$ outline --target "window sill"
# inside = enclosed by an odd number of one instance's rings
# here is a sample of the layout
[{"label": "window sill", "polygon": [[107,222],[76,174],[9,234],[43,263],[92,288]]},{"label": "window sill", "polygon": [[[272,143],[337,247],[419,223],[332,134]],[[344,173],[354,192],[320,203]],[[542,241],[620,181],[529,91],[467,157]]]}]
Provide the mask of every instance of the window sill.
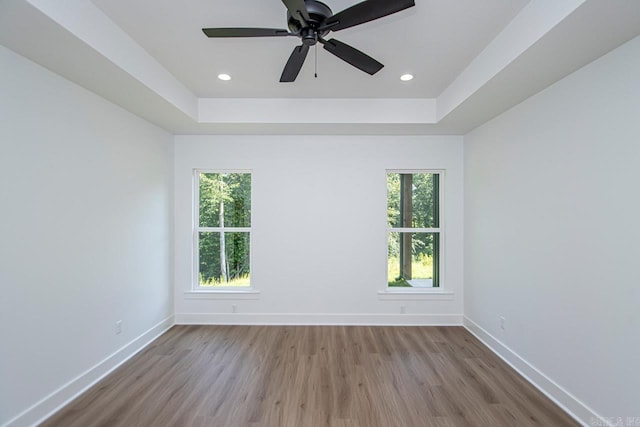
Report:
[{"label": "window sill", "polygon": [[254,290],[232,290],[226,289],[224,290],[193,290],[184,292],[185,299],[213,299],[236,300],[256,300],[260,298],[260,291]]},{"label": "window sill", "polygon": [[378,292],[378,299],[383,300],[453,300],[455,295],[453,291],[441,288],[418,289],[412,288],[406,290],[404,289],[387,289]]}]

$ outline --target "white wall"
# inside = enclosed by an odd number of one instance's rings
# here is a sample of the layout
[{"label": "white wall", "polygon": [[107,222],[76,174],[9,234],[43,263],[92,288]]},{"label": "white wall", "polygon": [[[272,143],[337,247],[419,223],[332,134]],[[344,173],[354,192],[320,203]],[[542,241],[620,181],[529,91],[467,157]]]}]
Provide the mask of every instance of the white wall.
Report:
[{"label": "white wall", "polygon": [[[173,311],[171,284],[171,213],[172,137],[165,132],[0,46],[0,426],[14,418],[12,425],[27,425],[36,421],[140,346],[144,340],[159,332]],[[123,320],[123,332],[115,335],[116,320]]]},{"label": "white wall", "polygon": [[[640,416],[640,370],[637,365],[640,349],[640,269],[638,265],[640,232],[640,38],[636,38],[465,136],[465,314],[474,330],[491,341],[489,334],[511,350],[502,349],[507,356],[530,364],[530,372],[553,389],[557,399],[587,423],[593,413],[588,408],[605,417]],[[498,316],[506,317],[505,330],[499,328]]]},{"label": "white wall", "polygon": [[[291,323],[461,323],[462,306],[462,137],[454,137],[189,136],[177,136],[175,145],[176,249],[176,321],[187,323],[230,322]],[[253,171],[252,256],[252,283],[260,292],[258,300],[192,299],[183,294],[191,286],[192,268],[192,179],[194,168],[211,169],[249,169]],[[386,288],[386,169],[436,168],[446,169],[444,210],[446,223],[445,264],[443,286],[455,292],[449,300],[419,300],[414,296],[404,301],[382,300],[378,293]],[[231,316],[231,304],[237,305],[238,313]],[[406,306],[406,315],[400,315],[400,306]]]}]

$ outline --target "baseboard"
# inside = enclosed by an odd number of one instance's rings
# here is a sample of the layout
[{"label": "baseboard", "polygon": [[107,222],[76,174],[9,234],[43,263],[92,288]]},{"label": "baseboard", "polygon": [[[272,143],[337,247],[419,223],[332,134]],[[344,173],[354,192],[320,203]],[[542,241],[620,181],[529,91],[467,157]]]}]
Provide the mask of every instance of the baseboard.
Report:
[{"label": "baseboard", "polygon": [[352,325],[375,326],[462,326],[462,315],[416,314],[344,314],[322,313],[309,314],[305,313],[175,313],[175,324],[222,325]]},{"label": "baseboard", "polygon": [[585,426],[600,425],[605,426],[610,425],[605,418],[600,416],[574,396],[528,362],[476,323],[465,316],[463,319],[463,326],[490,349],[534,386],[549,398],[579,423]]},{"label": "baseboard", "polygon": [[66,384],[7,422],[1,427],[16,427],[37,425],[57,412],[85,391],[140,351],[164,332],[174,325],[174,316],[170,316],[157,324],[88,370]]}]

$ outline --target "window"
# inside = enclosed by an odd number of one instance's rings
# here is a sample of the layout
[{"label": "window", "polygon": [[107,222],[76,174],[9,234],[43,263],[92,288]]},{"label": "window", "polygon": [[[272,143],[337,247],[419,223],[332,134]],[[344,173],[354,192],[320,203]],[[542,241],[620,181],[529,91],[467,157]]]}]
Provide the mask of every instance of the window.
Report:
[{"label": "window", "polygon": [[195,195],[194,260],[194,289],[250,288],[251,200],[251,173],[196,171]]},{"label": "window", "polygon": [[441,225],[440,216],[441,171],[412,172],[398,171],[399,172],[388,171],[387,176],[388,255],[388,286],[394,288],[404,287],[421,288],[436,288],[440,286],[440,250],[443,231]]}]

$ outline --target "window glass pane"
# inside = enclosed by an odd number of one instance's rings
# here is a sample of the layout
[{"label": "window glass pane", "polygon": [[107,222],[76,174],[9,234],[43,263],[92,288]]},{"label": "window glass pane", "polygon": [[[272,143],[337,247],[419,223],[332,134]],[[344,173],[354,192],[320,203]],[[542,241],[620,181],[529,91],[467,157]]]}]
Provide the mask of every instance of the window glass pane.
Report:
[{"label": "window glass pane", "polygon": [[[250,232],[229,232],[225,233],[215,232],[199,232],[199,286],[204,287],[250,287]],[[221,248],[225,248],[224,252]]]},{"label": "window glass pane", "polygon": [[431,173],[421,173],[411,174],[389,173],[387,177],[387,198],[388,226],[396,228],[439,228],[439,175]]},{"label": "window glass pane", "polygon": [[390,232],[388,243],[388,287],[405,287],[428,288],[439,286],[439,233],[408,233]]},{"label": "window glass pane", "polygon": [[251,173],[231,173],[227,174],[217,173],[199,173],[199,227],[250,227],[251,205]]}]

